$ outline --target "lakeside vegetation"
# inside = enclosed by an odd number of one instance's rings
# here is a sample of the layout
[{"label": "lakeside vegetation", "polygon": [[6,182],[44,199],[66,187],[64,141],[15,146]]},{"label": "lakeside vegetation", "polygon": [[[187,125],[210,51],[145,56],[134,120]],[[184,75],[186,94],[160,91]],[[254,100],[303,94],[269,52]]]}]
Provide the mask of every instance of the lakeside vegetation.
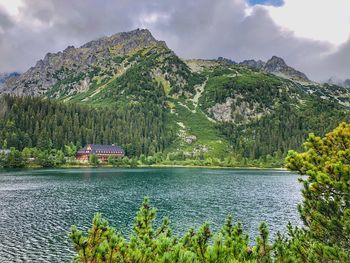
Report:
[{"label": "lakeside vegetation", "polygon": [[172,153],[165,156],[160,153],[153,156],[146,156],[142,154],[140,157],[132,157],[130,158],[126,156],[121,158],[110,156],[107,162],[100,162],[96,156],[92,155],[88,162],[80,162],[75,159],[76,147],[73,145],[67,145],[63,151],[54,149],[48,150],[42,150],[35,148],[25,148],[21,151],[11,148],[8,153],[0,153],[0,168],[54,168],[85,167],[165,167],[169,166],[188,167],[217,167],[228,168],[245,167],[268,168],[279,168],[283,167],[283,162],[270,157],[265,159],[251,160],[244,158],[227,157],[223,159],[215,158],[189,158],[178,153],[174,155]]},{"label": "lakeside vegetation", "polygon": [[283,162],[270,156],[256,160],[251,160],[247,158],[229,156],[221,159],[213,157],[208,157],[200,156],[192,158],[187,156],[182,152],[164,154],[158,153],[152,156],[147,156],[142,154],[138,157],[127,157],[129,156],[120,157],[110,156],[106,162],[100,162],[96,155],[91,155],[88,162],[81,162],[76,160],[75,156],[78,149],[74,144],[64,145],[64,150],[31,148],[27,147],[20,151],[11,146],[8,152],[0,152],[0,168],[57,168],[62,167],[66,168],[73,167],[146,167],[150,166],[157,167],[171,166],[192,167],[221,167],[225,168],[246,167],[271,168],[279,168],[283,167]]},{"label": "lakeside vegetation", "polygon": [[311,134],[304,144],[305,152],[290,151],[286,160],[288,169],[298,172],[307,178],[300,179],[303,184],[302,194],[304,199],[298,208],[301,218],[304,223],[304,227],[295,227],[286,221],[288,232],[284,234],[278,233],[270,242],[267,223],[261,223],[259,227],[259,233],[253,244],[240,223],[235,223],[229,215],[219,233],[212,232],[208,223],[204,223],[198,230],[190,229],[181,237],[172,234],[169,218],[164,218],[160,226],[155,226],[156,209],[151,206],[148,198],[145,198],[140,209],[135,217],[132,234],[129,238],[124,237],[116,228],[110,226],[107,220],[99,213],[95,215],[87,235],[73,226],[69,236],[76,252],[75,262],[214,262],[304,262],[350,262],[350,238],[350,124],[342,123],[333,131],[329,133],[323,138]]}]

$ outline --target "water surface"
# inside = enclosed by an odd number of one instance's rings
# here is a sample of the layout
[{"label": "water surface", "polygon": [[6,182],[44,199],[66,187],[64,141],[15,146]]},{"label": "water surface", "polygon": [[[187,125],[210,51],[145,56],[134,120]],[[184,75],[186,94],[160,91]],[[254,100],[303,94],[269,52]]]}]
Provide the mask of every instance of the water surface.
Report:
[{"label": "water surface", "polygon": [[0,171],[0,262],[70,262],[74,254],[68,239],[69,228],[74,224],[86,231],[95,212],[102,212],[111,224],[127,235],[136,212],[144,196],[149,196],[153,205],[158,208],[158,218],[169,216],[172,222],[173,233],[182,234],[191,226],[197,227],[207,220],[215,231],[221,226],[228,214],[232,214],[235,220],[243,223],[245,229],[252,235],[256,235],[259,222],[266,221],[269,225],[271,234],[285,230],[285,225],[289,221],[296,225],[301,225],[296,206],[301,202],[300,185],[297,180],[297,176],[286,171],[241,169],[200,169],[169,168],[165,169],[68,169]]}]

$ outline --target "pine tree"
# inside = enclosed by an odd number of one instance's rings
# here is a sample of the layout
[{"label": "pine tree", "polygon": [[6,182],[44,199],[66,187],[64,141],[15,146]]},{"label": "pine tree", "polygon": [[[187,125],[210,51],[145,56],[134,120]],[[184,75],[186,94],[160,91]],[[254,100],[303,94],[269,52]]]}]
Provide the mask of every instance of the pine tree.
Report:
[{"label": "pine tree", "polygon": [[315,239],[331,246],[338,246],[346,251],[350,251],[350,160],[350,124],[341,123],[335,130],[329,133],[323,138],[311,134],[304,145],[305,151],[301,153],[290,151],[287,160],[287,167],[292,170],[297,171],[303,175],[307,175],[307,179],[302,179],[303,183],[303,192],[304,201],[299,207],[299,211],[304,222],[308,228],[311,236]]}]

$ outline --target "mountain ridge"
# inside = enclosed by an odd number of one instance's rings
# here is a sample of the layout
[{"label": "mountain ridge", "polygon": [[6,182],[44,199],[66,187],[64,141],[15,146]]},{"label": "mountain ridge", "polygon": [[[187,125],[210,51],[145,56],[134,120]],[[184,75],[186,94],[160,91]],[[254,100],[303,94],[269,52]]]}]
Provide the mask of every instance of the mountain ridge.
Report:
[{"label": "mountain ridge", "polygon": [[311,82],[308,78],[305,73],[299,71],[287,65],[283,59],[279,57],[275,56],[273,56],[266,62],[260,60],[254,61],[256,60],[245,60],[238,64],[244,65],[271,73],[284,78],[288,78],[296,81]]},{"label": "mountain ridge", "polygon": [[13,72],[9,73],[0,73],[0,91],[1,93],[1,88],[2,90],[4,84],[8,81],[14,80],[20,76],[21,75],[17,72]]},{"label": "mountain ridge", "polygon": [[[221,158],[230,155],[240,158],[260,159],[270,155],[281,159],[288,149],[297,149],[310,130],[322,134],[347,117],[350,110],[350,90],[335,85],[319,84],[309,81],[306,76],[290,67],[280,58],[274,56],[266,62],[252,60],[240,63],[224,58],[209,60],[202,59],[182,60],[161,41],[156,40],[148,30],[134,30],[91,41],[78,48],[70,46],[63,51],[53,54],[49,53],[33,67],[17,78],[15,82],[8,83],[4,93],[19,95],[41,96],[67,103],[82,105],[109,112],[104,117],[114,113],[118,116],[113,125],[120,121],[125,127],[108,129],[107,119],[100,120],[94,115],[90,118],[98,123],[101,131],[93,130],[96,134],[90,138],[99,143],[120,143],[111,139],[117,137],[130,155],[151,154],[161,152],[165,155],[176,156],[183,158],[200,158],[204,157]],[[79,134],[92,133],[91,129],[96,126],[90,124],[88,132],[81,126],[73,141],[80,145]],[[1,140],[12,141],[12,138],[4,123]],[[35,136],[22,129],[20,134],[27,134],[22,140]],[[11,120],[21,118],[6,112]],[[31,123],[29,130],[35,130],[36,124]],[[320,120],[316,122],[312,116],[320,116]],[[49,130],[45,136],[57,132]],[[58,129],[70,129],[69,125]],[[110,130],[115,130],[116,134],[112,135]],[[63,146],[57,141],[57,147]],[[133,136],[135,129],[138,135]],[[19,123],[27,123],[26,119]]]},{"label": "mountain ridge", "polygon": [[108,37],[104,37],[87,43],[78,48],[74,48],[74,46],[68,46],[65,50],[55,53],[47,53],[44,58],[40,60],[32,67],[18,78],[15,82],[7,83],[5,89],[10,93],[14,93],[18,95],[44,95],[47,90],[61,81],[65,81],[67,74],[72,79],[80,80],[73,84],[72,89],[80,92],[85,90],[91,81],[90,77],[86,74],[79,76],[83,72],[91,72],[101,65],[109,67],[104,70],[111,70],[115,63],[113,65],[113,56],[123,56],[137,49],[149,47],[154,45],[158,45],[167,48],[165,42],[156,40],[147,29],[137,29],[132,31],[118,33]]},{"label": "mountain ridge", "polygon": [[341,86],[346,88],[350,89],[350,79],[342,79],[334,77],[329,78],[327,81],[324,82],[328,84]]},{"label": "mountain ridge", "polygon": [[[65,49],[56,53],[47,53],[43,59],[38,60],[34,66],[30,68],[19,77],[3,82],[3,92],[12,93],[19,95],[29,95],[34,96],[41,95],[45,95],[47,90],[59,82],[64,80],[64,76],[69,74],[69,78],[77,80],[70,89],[74,92],[80,92],[85,91],[92,82],[90,76],[82,76],[79,74],[83,71],[93,72],[100,63],[104,66],[111,68],[115,67],[117,63],[108,62],[103,60],[111,59],[112,56],[122,57],[129,54],[137,49],[146,48],[152,46],[159,46],[169,51],[174,52],[169,49],[164,41],[159,41],[154,38],[149,30],[145,29],[136,29],[131,31],[118,33],[87,42],[79,47],[69,46]],[[237,64],[243,65],[277,75],[294,81],[311,82],[305,74],[287,65],[283,59],[277,56],[273,56],[266,62],[259,60],[246,60]],[[219,57],[216,61],[229,64],[236,64],[236,62],[230,59]]]}]

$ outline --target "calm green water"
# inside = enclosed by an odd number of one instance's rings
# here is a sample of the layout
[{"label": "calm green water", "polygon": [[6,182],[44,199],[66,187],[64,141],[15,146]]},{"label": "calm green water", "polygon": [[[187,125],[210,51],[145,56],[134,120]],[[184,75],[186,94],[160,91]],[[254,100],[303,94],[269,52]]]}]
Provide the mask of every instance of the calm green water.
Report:
[{"label": "calm green water", "polygon": [[94,214],[99,211],[103,213],[113,225],[118,227],[123,233],[127,234],[135,214],[144,196],[149,196],[152,202],[158,209],[158,217],[169,216],[172,221],[172,227],[175,233],[182,233],[191,226],[197,227],[206,220],[216,229],[223,223],[226,216],[231,213],[235,219],[241,221],[248,232],[255,235],[257,231],[258,223],[263,220],[268,222],[272,233],[278,230],[283,231],[288,220],[295,224],[300,224],[296,206],[301,201],[300,186],[295,175],[284,171],[262,170],[186,169],[179,168],[173,169],[85,169],[0,171],[0,262],[69,262],[72,258],[73,252],[67,237],[71,224],[76,224],[79,228],[87,229]]}]

